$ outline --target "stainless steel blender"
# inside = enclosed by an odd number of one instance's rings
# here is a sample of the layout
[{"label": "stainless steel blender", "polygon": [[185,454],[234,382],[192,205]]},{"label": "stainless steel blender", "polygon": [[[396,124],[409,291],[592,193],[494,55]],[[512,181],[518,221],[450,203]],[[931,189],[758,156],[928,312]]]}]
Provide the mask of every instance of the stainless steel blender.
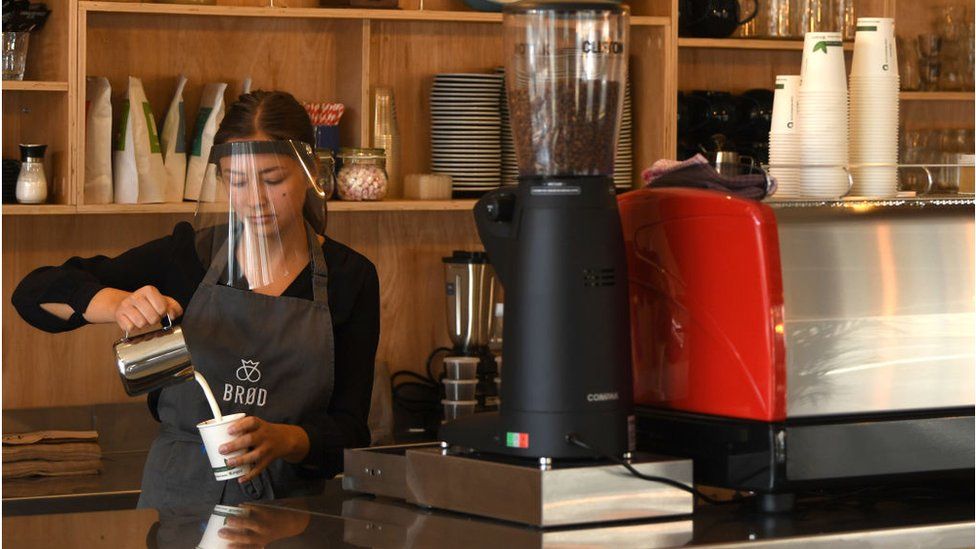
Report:
[{"label": "stainless steel blender", "polygon": [[475,396],[480,410],[497,406],[497,392],[494,381],[498,372],[494,358],[489,346],[495,323],[494,310],[500,294],[497,279],[486,253],[477,251],[454,251],[451,256],[443,258],[445,274],[446,315],[448,330],[452,343],[452,349],[439,349],[452,355],[478,358],[477,375],[478,382]]}]

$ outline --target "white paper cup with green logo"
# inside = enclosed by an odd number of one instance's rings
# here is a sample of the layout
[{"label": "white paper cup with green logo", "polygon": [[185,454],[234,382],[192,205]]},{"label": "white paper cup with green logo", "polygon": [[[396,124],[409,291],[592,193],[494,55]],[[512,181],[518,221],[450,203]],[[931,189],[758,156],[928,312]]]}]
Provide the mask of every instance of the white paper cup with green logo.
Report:
[{"label": "white paper cup with green logo", "polygon": [[216,505],[211,514],[205,531],[200,541],[197,545],[197,549],[226,549],[236,545],[232,542],[220,537],[219,532],[226,526],[227,518],[233,517],[248,516],[248,511],[246,508],[221,505]]},{"label": "white paper cup with green logo", "polygon": [[833,32],[807,32],[804,37],[804,47],[801,64],[801,90],[816,91],[847,91],[847,86],[845,62],[841,33]]},{"label": "white paper cup with green logo", "polygon": [[246,453],[246,449],[242,449],[223,456],[219,451],[220,446],[232,440],[237,437],[228,434],[229,427],[236,421],[245,417],[245,413],[237,413],[222,417],[219,422],[213,419],[202,422],[197,425],[204,443],[207,455],[217,481],[225,481],[243,476],[250,472],[251,464],[244,464],[232,467],[227,464],[228,459],[242,455]]},{"label": "white paper cup with green logo", "polygon": [[852,59],[851,76],[866,76],[877,77],[884,76],[895,78],[898,74],[898,64],[894,25],[894,18],[865,18],[857,19],[857,28]]}]

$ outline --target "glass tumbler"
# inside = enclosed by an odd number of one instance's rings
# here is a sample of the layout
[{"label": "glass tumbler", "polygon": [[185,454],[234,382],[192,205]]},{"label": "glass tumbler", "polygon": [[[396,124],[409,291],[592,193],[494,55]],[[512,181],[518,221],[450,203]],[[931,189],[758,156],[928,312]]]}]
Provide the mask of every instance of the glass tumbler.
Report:
[{"label": "glass tumbler", "polygon": [[765,15],[764,19],[765,27],[765,35],[772,38],[789,38],[797,36],[796,28],[794,24],[795,4],[795,0],[767,0],[763,5],[765,8]]},{"label": "glass tumbler", "polygon": [[2,39],[3,44],[2,55],[2,80],[23,80],[26,67],[26,63],[29,41],[29,32],[2,32]]}]

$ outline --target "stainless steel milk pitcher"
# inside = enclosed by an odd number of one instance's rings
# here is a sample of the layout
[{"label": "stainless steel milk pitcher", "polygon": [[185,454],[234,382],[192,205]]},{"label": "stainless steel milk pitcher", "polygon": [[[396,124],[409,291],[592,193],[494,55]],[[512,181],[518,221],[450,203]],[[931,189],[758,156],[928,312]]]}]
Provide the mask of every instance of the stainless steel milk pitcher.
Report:
[{"label": "stainless steel milk pitcher", "polygon": [[180,326],[176,325],[168,317],[163,320],[162,329],[131,337],[126,332],[125,337],[113,344],[119,373],[126,393],[130,396],[136,396],[164,387],[193,379],[194,368],[191,363],[191,358]]}]

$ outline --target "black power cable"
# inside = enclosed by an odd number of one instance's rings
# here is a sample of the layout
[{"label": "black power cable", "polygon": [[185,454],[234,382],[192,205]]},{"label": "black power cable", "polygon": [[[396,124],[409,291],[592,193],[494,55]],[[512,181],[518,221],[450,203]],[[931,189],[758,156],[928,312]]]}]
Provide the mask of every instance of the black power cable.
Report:
[{"label": "black power cable", "polygon": [[659,483],[667,485],[689,493],[712,505],[725,505],[740,502],[741,498],[734,498],[730,500],[718,500],[707,495],[701,492],[692,486],[664,477],[643,474],[626,461],[601,450],[582,440],[575,433],[571,433],[566,436],[566,442],[589,451],[598,459],[607,459],[622,466],[634,476],[646,481]]}]

